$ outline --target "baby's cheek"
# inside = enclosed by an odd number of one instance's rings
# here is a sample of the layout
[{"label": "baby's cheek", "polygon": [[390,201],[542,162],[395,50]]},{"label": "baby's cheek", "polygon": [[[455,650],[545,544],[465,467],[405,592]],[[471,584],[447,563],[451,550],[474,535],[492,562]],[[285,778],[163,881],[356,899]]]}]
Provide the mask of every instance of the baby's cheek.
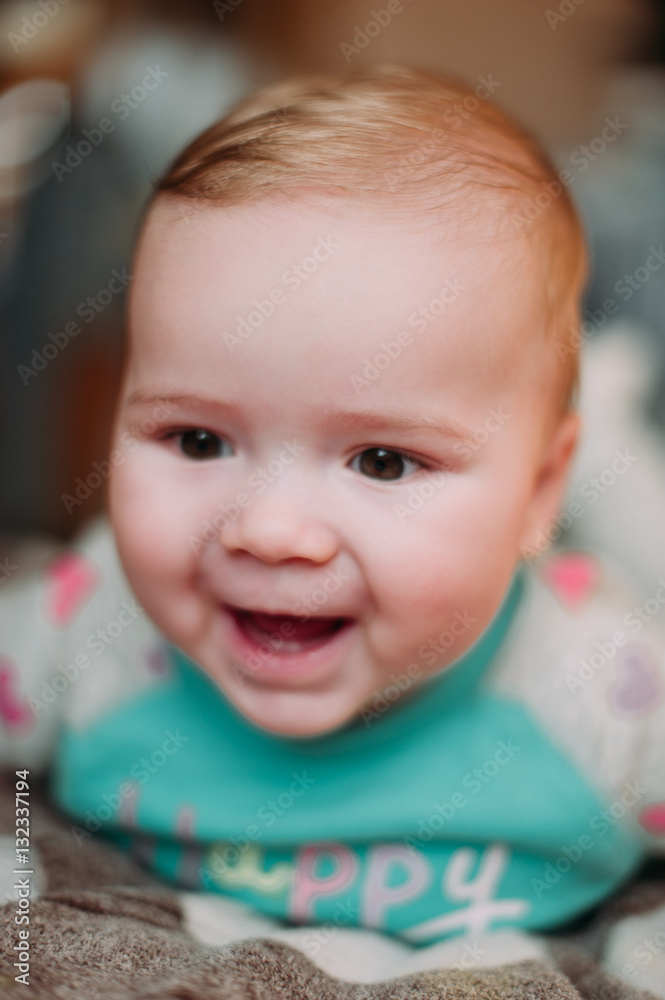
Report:
[{"label": "baby's cheek", "polygon": [[484,575],[480,564],[475,574],[457,575],[452,571],[435,580],[423,596],[418,609],[412,609],[412,621],[417,626],[422,638],[421,644],[435,645],[439,655],[455,658],[462,655],[481,634],[493,618],[504,590],[501,580],[492,581]]},{"label": "baby's cheek", "polygon": [[118,532],[133,540],[131,544],[140,546],[142,541],[149,547],[160,545],[159,553],[164,557],[188,548],[191,554],[194,550],[187,540],[201,531],[204,506],[195,503],[196,494],[171,476],[167,479],[158,475],[160,471],[139,455],[119,470],[112,485],[110,497],[112,521]]},{"label": "baby's cheek", "polygon": [[142,470],[129,471],[123,483],[119,481],[113,498],[112,517],[118,550],[131,588],[157,626],[176,642],[198,634],[202,628],[201,617],[205,610],[197,585],[197,574],[204,518],[188,501],[187,492],[183,493],[172,483],[162,491],[156,504],[154,483],[145,482]]}]

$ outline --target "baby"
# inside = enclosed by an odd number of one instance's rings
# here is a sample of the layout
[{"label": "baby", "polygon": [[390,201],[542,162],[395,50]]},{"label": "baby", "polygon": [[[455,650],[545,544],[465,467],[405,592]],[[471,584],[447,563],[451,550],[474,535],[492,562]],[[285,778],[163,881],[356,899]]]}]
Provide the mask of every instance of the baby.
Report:
[{"label": "baby", "polygon": [[597,556],[573,551],[544,556],[580,428],[575,408],[579,306],[587,265],[582,231],[567,193],[540,147],[489,101],[460,83],[411,70],[377,69],[353,76],[304,79],[264,89],[190,144],[158,186],[140,237],[131,286],[127,354],[111,449],[110,520],[94,521],[67,551],[2,593],[0,645],[6,678],[14,675],[31,710],[5,712],[2,752],[19,766],[37,768],[53,753],[53,790],[79,843],[100,829],[182,887],[221,892],[286,921],[381,928],[416,944],[503,927],[549,928],[573,918],[604,898],[665,842],[664,717],[660,699],[665,641]]}]

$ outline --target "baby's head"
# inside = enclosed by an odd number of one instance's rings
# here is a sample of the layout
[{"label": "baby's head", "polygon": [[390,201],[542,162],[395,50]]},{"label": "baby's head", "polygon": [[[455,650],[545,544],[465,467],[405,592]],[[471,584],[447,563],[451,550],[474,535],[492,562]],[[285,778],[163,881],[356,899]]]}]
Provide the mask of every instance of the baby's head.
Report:
[{"label": "baby's head", "polygon": [[156,625],[210,676],[247,719],[276,733],[299,736],[321,733],[350,721],[387,686],[411,688],[459,658],[485,630],[500,605],[519,560],[557,514],[578,429],[574,405],[579,298],[585,275],[585,246],[571,202],[539,146],[486,100],[485,91],[407,70],[379,70],[352,77],[321,77],[268,88],[208,130],[183,152],[157,190],[139,242],[130,305],[127,363],[115,423],[110,512],[128,581]]}]

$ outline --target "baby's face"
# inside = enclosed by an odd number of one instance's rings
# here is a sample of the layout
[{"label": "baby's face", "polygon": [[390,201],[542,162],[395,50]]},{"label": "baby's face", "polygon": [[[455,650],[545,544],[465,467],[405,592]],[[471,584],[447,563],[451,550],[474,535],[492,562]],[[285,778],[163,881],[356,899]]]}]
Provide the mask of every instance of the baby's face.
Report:
[{"label": "baby's face", "polygon": [[122,561],[136,595],[159,628],[209,675],[249,720],[276,733],[311,736],[339,726],[373,703],[375,694],[395,684],[406,691],[454,661],[473,644],[497,611],[521,552],[557,510],[573,425],[549,452],[547,368],[559,363],[552,348],[542,343],[540,310],[526,245],[476,241],[469,246],[347,203],[304,198],[292,204],[272,199],[226,209],[163,200],[153,209],[138,252],[130,308],[130,359],[119,405],[113,446],[124,453],[111,478],[110,509]]}]

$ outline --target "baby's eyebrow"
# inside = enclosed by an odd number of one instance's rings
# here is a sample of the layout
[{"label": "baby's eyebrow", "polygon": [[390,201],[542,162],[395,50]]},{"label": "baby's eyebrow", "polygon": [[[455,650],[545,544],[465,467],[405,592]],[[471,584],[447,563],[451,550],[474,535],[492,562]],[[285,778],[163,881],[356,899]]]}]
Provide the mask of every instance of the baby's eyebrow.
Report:
[{"label": "baby's eyebrow", "polygon": [[366,411],[325,410],[315,417],[317,425],[340,432],[362,430],[366,432],[395,432],[403,430],[418,431],[432,431],[444,437],[456,439],[468,443],[474,440],[472,432],[451,418],[441,414],[436,416],[420,412],[394,411],[388,415]]},{"label": "baby's eyebrow", "polygon": [[222,411],[230,417],[240,413],[240,408],[234,404],[224,400],[206,398],[195,393],[186,393],[165,389],[153,391],[143,388],[139,388],[130,393],[125,402],[126,407],[139,405],[156,404],[175,404],[183,407],[198,408],[202,407],[211,411]]},{"label": "baby's eyebrow", "polygon": [[[321,431],[339,433],[364,431],[368,432],[431,431],[443,437],[469,443],[475,440],[472,432],[451,418],[442,414],[434,416],[428,413],[394,410],[390,413],[374,413],[370,411],[334,410],[325,408],[316,410],[307,422]],[[126,400],[126,406],[154,403],[160,404],[179,404],[185,407],[203,407],[212,411],[223,412],[228,417],[240,416],[241,408],[228,401],[217,399],[208,399],[198,395],[167,390],[151,391],[137,388]]]}]

